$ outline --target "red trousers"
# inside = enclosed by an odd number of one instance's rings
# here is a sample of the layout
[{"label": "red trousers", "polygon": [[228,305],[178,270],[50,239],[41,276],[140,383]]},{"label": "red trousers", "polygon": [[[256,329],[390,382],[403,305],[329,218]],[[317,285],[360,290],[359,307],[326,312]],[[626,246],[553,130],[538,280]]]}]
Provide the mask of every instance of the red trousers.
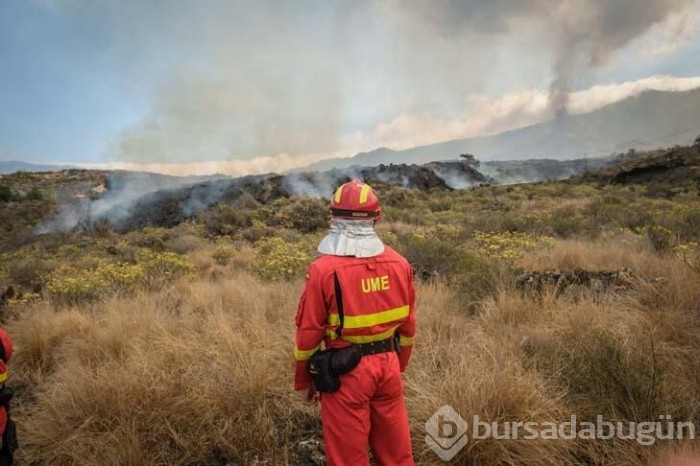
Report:
[{"label": "red trousers", "polygon": [[339,390],[333,393],[321,393],[321,412],[325,448],[329,466],[366,466],[370,464],[367,449],[368,442],[377,466],[399,466],[414,465],[407,412],[403,396],[403,388],[398,357],[395,352],[387,352],[363,357],[357,367],[347,374],[340,376],[341,384]]}]

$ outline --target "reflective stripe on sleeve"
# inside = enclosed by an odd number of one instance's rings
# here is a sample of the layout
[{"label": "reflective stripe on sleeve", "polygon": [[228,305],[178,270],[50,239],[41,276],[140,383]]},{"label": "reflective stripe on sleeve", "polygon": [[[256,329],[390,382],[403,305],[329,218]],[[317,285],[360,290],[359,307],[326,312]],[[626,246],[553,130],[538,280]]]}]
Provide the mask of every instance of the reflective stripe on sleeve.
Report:
[{"label": "reflective stripe on sleeve", "polygon": [[9,377],[7,372],[3,372],[1,373],[0,374],[0,383],[3,383],[7,381]]},{"label": "reflective stripe on sleeve", "polygon": [[403,335],[399,335],[399,342],[400,346],[408,346],[412,345],[414,341],[414,337],[408,337]]},{"label": "reflective stripe on sleeve", "polygon": [[309,350],[300,350],[296,347],[294,353],[295,358],[297,361],[301,361],[308,360],[320,347],[320,345],[318,345],[314,348]]}]

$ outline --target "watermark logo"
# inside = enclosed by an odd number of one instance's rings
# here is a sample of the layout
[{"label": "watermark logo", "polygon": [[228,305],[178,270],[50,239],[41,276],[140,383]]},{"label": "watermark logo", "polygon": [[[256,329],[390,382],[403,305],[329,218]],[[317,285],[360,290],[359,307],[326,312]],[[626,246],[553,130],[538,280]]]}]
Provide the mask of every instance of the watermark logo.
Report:
[{"label": "watermark logo", "polygon": [[451,459],[467,444],[468,440],[466,433],[468,429],[468,424],[453,408],[448,405],[444,405],[426,422],[425,427],[427,434],[425,438],[426,443],[442,460],[447,461]]},{"label": "watermark logo", "polygon": [[[655,421],[641,422],[606,421],[602,415],[596,415],[595,422],[576,419],[577,415],[571,415],[568,421],[560,422],[483,422],[477,414],[473,416],[469,425],[450,405],[444,405],[425,423],[426,433],[425,442],[443,461],[448,461],[457,455],[467,444],[470,437],[475,440],[491,439],[500,440],[506,439],[529,440],[537,439],[550,440],[560,439],[601,440],[613,438],[635,441],[641,445],[653,445],[657,440],[696,439],[696,425],[691,422],[674,422],[669,415],[660,415]],[[467,435],[471,424],[471,434]]]}]

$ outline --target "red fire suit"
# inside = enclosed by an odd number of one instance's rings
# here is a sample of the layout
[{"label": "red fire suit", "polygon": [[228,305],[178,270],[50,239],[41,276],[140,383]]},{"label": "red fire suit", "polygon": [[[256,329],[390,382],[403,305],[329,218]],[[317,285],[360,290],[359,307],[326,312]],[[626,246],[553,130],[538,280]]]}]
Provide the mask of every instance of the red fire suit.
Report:
[{"label": "red fire suit", "polygon": [[[390,247],[385,247],[384,252],[377,256],[364,258],[324,255],[315,260],[309,268],[305,287],[298,306],[295,357],[296,361],[295,390],[309,389],[312,383],[308,370],[308,360],[324,343],[326,347],[341,348],[354,343],[358,344],[384,340],[398,333],[401,353],[388,352],[364,356],[356,368],[340,377],[341,385],[337,392],[321,394],[321,412],[324,440],[329,465],[368,465],[367,442],[370,446],[376,465],[413,465],[413,461],[407,412],[403,398],[403,383],[400,375],[407,366],[411,354],[415,329],[415,293],[412,270],[407,261]],[[336,300],[334,275],[337,275],[341,291],[344,317],[341,337],[335,333],[341,323]]]}]

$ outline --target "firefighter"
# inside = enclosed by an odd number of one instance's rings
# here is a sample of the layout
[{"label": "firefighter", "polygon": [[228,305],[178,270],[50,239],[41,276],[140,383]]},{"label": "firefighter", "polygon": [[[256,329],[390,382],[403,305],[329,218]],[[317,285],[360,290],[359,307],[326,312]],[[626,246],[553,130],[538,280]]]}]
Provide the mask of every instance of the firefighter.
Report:
[{"label": "firefighter", "polygon": [[[318,251],[321,255],[310,265],[296,315],[295,386],[310,401],[320,398],[324,443],[329,465],[369,465],[368,443],[376,465],[413,465],[410,433],[401,374],[406,368],[412,351],[415,328],[415,293],[412,269],[407,260],[391,248],[384,245],[374,230],[374,224],[382,217],[378,199],[370,186],[355,179],[338,187],[331,201],[331,218],[330,232],[319,244]],[[319,376],[330,377],[330,386],[316,387],[308,367],[317,368],[313,359],[331,353],[331,367],[335,368],[336,357],[351,353],[352,365]]]},{"label": "firefighter", "polygon": [[8,466],[13,464],[13,458],[17,445],[16,430],[14,422],[10,417],[10,401],[13,395],[12,389],[5,385],[9,378],[7,364],[13,353],[13,345],[9,335],[4,329],[0,329],[0,446],[0,466]]}]

